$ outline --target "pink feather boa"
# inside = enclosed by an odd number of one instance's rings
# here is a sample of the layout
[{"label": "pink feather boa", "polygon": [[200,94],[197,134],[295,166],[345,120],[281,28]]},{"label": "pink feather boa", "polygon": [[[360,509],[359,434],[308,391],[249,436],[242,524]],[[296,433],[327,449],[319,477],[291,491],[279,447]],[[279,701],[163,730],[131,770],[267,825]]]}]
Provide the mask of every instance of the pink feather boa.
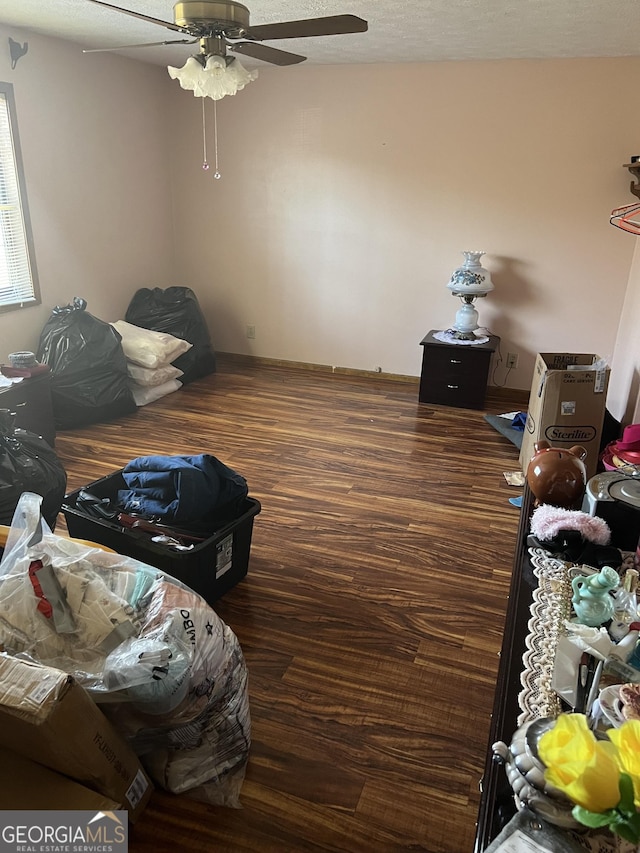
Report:
[{"label": "pink feather boa", "polygon": [[606,522],[601,518],[579,511],[566,509],[545,504],[543,504],[534,510],[531,519],[531,533],[541,541],[547,541],[552,539],[562,530],[574,530],[579,531],[585,540],[597,545],[605,546],[609,544],[611,536],[611,532]]}]

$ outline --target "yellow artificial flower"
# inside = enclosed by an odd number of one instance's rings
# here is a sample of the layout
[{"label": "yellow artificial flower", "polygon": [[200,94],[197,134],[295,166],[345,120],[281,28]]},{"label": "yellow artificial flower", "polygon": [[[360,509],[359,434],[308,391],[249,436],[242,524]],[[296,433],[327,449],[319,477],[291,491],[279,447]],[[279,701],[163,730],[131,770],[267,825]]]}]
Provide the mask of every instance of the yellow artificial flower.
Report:
[{"label": "yellow artificial flower", "polygon": [[616,807],[620,799],[619,782],[620,772],[616,759],[616,748],[612,742],[597,741],[588,725],[585,716],[580,714],[559,715],[554,727],[541,737],[538,747],[540,759],[546,766],[545,779],[568,796],[575,803],[592,812],[600,813]]},{"label": "yellow artificial flower", "polygon": [[634,800],[636,807],[640,809],[640,720],[627,720],[620,728],[609,730],[607,734],[617,749],[617,760],[620,770],[628,774],[632,779],[634,790]]}]

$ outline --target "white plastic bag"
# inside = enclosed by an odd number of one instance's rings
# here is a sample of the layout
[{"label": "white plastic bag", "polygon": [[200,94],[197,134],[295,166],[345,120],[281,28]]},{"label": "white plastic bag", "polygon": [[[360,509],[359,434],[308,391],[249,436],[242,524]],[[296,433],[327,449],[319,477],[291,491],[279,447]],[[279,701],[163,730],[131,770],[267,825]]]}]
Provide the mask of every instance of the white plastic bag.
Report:
[{"label": "white plastic bag", "polygon": [[189,342],[166,333],[145,329],[121,320],[110,323],[120,335],[122,339],[121,344],[127,360],[148,368],[156,368],[168,365],[177,358],[189,350],[193,345]]},{"label": "white plastic bag", "polygon": [[170,380],[178,379],[183,375],[183,371],[171,364],[156,368],[147,368],[127,361],[127,372],[131,379],[138,385],[146,387],[153,387],[161,385]]},{"label": "white plastic bag", "polygon": [[162,384],[155,386],[141,386],[133,382],[131,385],[131,389],[135,402],[138,407],[144,406],[180,389],[182,385],[178,379],[172,379]]},{"label": "white plastic bag", "polygon": [[246,665],[236,636],[200,596],[167,574],[136,560],[54,535],[40,517],[41,496],[25,492],[18,503],[0,566],[0,642],[9,654],[18,654],[72,674],[88,691],[122,735],[126,737],[157,784],[175,793],[185,792],[214,804],[237,807],[250,745],[250,723]]}]

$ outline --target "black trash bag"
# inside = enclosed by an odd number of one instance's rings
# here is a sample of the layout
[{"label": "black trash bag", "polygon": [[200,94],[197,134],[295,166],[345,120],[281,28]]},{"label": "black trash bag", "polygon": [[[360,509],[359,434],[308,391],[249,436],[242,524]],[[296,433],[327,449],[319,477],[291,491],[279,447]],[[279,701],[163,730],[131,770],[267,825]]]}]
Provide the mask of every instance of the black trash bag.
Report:
[{"label": "black trash bag", "polygon": [[192,348],[171,363],[183,372],[180,382],[184,384],[216,371],[216,360],[207,325],[195,294],[190,288],[174,286],[163,290],[159,288],[141,288],[134,294],[125,314],[125,321],[134,325],[154,331],[167,333],[192,343]]},{"label": "black trash bag", "polygon": [[28,431],[15,428],[15,415],[9,409],[0,409],[0,524],[11,525],[16,507],[23,492],[31,492],[42,496],[42,514],[50,528],[54,530],[57,517],[65,497],[67,478],[66,472],[56,453],[42,437]]},{"label": "black trash bag", "polygon": [[39,361],[49,365],[52,372],[51,392],[56,426],[61,429],[77,427],[113,419],[137,410],[130,386],[126,360],[121,343],[121,336],[110,324],[98,319],[86,311],[86,301],[75,296],[72,304],[55,307],[41,334],[37,356]]}]

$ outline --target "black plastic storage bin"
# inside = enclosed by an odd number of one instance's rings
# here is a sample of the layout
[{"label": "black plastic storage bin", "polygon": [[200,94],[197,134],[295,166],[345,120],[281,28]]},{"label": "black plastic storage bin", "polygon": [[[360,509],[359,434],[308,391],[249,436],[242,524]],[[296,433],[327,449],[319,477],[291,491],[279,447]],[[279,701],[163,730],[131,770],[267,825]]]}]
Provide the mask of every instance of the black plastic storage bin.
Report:
[{"label": "black plastic storage bin", "polygon": [[[247,497],[237,518],[226,523],[203,542],[197,544],[189,552],[181,552],[153,542],[142,533],[122,528],[116,523],[89,517],[80,511],[76,504],[80,489],[66,495],[62,507],[70,536],[102,544],[121,554],[127,555],[158,568],[179,580],[200,595],[211,605],[247,575],[254,518],[262,509],[258,500]],[[91,483],[84,487],[97,497],[116,500],[118,490],[126,488],[122,473],[119,471]]]}]

